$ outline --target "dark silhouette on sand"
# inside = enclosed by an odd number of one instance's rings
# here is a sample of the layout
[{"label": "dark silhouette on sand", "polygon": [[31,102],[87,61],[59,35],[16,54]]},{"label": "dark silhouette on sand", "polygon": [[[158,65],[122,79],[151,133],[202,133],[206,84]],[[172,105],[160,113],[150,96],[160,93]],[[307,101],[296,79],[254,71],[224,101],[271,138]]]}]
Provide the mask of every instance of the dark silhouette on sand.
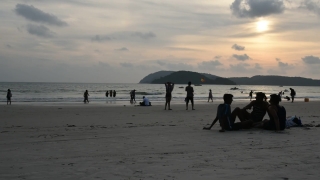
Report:
[{"label": "dark silhouette on sand", "polygon": [[166,94],[165,99],[166,97],[165,107],[165,111],[167,107],[168,104],[168,110],[173,110],[170,108],[170,104],[172,97],[172,92],[174,88],[174,83],[168,82],[166,83],[165,84],[166,90]]},{"label": "dark silhouette on sand", "polygon": [[194,91],[192,85],[191,87],[191,82],[188,82],[188,85],[185,89],[186,92],[187,90],[186,103],[186,110],[188,110],[188,104],[190,99],[192,106],[192,110],[196,110],[194,108],[194,98],[193,100],[194,96]]},{"label": "dark silhouette on sand", "polygon": [[11,106],[11,102],[12,94],[10,89],[8,89],[7,92],[7,97],[6,95],[7,101],[7,105],[10,104]]},{"label": "dark silhouette on sand", "polygon": [[89,98],[89,94],[87,89],[84,93],[84,103],[89,103],[88,96]]}]

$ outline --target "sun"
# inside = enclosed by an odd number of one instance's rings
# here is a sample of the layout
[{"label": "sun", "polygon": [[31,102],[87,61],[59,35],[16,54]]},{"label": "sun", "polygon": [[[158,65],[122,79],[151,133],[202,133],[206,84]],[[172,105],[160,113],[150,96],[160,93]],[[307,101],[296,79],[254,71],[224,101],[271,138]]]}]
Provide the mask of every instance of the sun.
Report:
[{"label": "sun", "polygon": [[256,28],[258,32],[263,32],[268,30],[269,28],[269,22],[265,20],[259,20],[256,24]]}]

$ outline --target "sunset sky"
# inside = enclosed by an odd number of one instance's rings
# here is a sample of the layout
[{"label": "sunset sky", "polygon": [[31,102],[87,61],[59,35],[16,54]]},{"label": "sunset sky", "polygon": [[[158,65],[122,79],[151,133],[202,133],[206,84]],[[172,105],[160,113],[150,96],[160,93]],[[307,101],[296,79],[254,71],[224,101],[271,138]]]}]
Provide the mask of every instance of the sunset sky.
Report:
[{"label": "sunset sky", "polygon": [[199,0],[195,1],[177,0],[84,0],[0,0],[0,82],[90,82],[113,83],[136,83],[145,76],[151,73],[162,70],[185,70],[208,73],[224,77],[237,77],[261,75],[301,76],[320,80],[320,2],[316,0]]}]

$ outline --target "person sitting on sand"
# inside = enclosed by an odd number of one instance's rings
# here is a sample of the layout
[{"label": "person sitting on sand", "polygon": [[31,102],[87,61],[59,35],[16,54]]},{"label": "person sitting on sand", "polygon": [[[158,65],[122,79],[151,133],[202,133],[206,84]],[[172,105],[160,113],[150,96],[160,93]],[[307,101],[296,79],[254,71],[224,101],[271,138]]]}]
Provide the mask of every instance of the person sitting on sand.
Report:
[{"label": "person sitting on sand", "polygon": [[143,102],[140,102],[140,106],[151,106],[151,104],[148,98],[144,96],[143,97]]},{"label": "person sitting on sand", "polygon": [[[265,96],[266,97],[264,93],[260,92],[256,93],[256,100],[251,101],[248,105],[241,109],[237,115],[242,123],[242,121],[252,120],[254,123],[262,121],[267,111],[269,104],[268,102],[264,101]],[[246,110],[253,108],[252,112],[250,113]]]},{"label": "person sitting on sand", "polygon": [[168,110],[172,110],[170,107],[170,102],[172,98],[172,92],[174,88],[174,83],[168,82],[166,83],[165,84],[166,90],[166,94],[165,99],[166,97],[165,107],[165,111],[167,107],[168,104]]},{"label": "person sitting on sand", "polygon": [[224,102],[224,104],[221,104],[218,106],[216,118],[215,118],[212,123],[209,127],[205,127],[202,129],[206,130],[210,130],[217,121],[219,120],[220,126],[221,126],[221,130],[218,131],[220,132],[224,132],[225,130],[229,130],[229,131],[233,130],[246,129],[252,127],[252,121],[246,121],[235,123],[234,123],[236,119],[237,115],[241,109],[237,107],[231,113],[231,104],[233,100],[233,95],[231,94],[224,94],[223,98]]},{"label": "person sitting on sand", "polygon": [[84,103],[87,103],[85,102],[89,103],[89,102],[88,98],[89,94],[87,89],[84,94]]},{"label": "person sitting on sand", "polygon": [[284,130],[286,126],[286,109],[282,106],[279,105],[280,99],[278,95],[276,94],[271,94],[270,97],[270,105],[268,108],[268,110],[269,120],[266,119],[258,124],[255,125],[255,127],[259,127],[268,130],[275,130],[276,132],[282,130]]},{"label": "person sitting on sand", "polygon": [[211,88],[209,91],[208,103],[209,102],[210,98],[213,103],[213,98]]}]

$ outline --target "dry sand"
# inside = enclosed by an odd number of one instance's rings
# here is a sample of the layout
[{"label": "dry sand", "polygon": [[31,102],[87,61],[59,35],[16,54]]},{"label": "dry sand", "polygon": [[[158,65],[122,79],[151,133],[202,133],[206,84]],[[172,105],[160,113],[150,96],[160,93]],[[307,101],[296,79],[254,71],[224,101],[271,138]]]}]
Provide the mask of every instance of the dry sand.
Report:
[{"label": "dry sand", "polygon": [[[0,179],[8,180],[13,179],[51,179],[55,180],[62,179],[212,179],[320,179],[320,142],[319,137],[320,127],[300,128],[287,129],[281,133],[256,129],[219,133],[219,124],[215,125],[211,131],[202,130],[203,126],[211,123],[216,113],[217,103],[195,105],[196,111],[186,111],[183,104],[172,105],[173,111],[163,111],[163,105],[155,105],[151,107],[141,107],[113,105],[85,104],[60,104],[4,105],[0,105]],[[320,114],[320,102],[300,102],[294,103],[282,102],[287,110],[287,115],[299,115],[304,123],[320,124],[319,118]],[[242,107],[249,102],[237,103],[232,104],[232,109],[238,106]]]}]

